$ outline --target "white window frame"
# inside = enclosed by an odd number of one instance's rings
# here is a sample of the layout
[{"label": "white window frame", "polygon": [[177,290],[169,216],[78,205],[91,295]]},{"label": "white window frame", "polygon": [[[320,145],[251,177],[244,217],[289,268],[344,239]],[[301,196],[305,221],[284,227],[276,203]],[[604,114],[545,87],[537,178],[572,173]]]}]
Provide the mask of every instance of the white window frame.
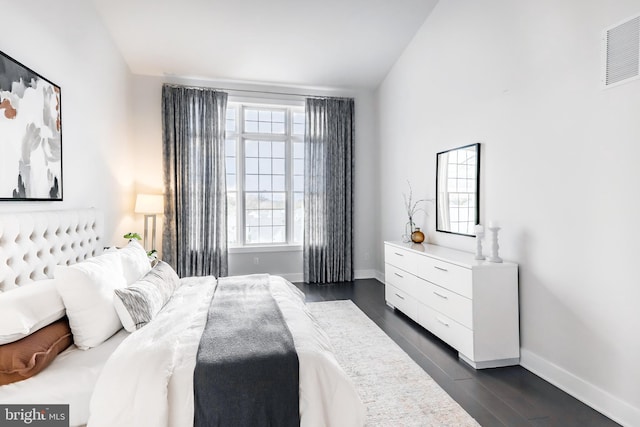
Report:
[{"label": "white window frame", "polygon": [[[302,250],[302,242],[293,242],[294,230],[294,216],[295,212],[294,203],[293,178],[293,142],[304,142],[304,135],[293,135],[293,112],[304,113],[304,101],[296,101],[271,99],[257,100],[230,99],[227,107],[235,107],[235,116],[236,128],[235,132],[226,131],[225,140],[234,139],[236,148],[236,239],[236,243],[229,243],[229,249],[230,253],[253,252],[281,252]],[[285,179],[286,243],[247,243],[245,222],[246,218],[245,205],[245,140],[279,140],[285,142]],[[250,133],[244,131],[244,109],[262,109],[285,111],[285,134]]]}]

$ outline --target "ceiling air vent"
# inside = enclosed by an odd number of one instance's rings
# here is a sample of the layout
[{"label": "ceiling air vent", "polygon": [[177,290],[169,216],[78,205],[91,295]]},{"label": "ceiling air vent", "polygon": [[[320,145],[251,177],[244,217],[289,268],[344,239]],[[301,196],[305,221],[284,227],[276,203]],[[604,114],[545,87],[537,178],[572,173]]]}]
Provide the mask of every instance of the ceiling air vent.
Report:
[{"label": "ceiling air vent", "polygon": [[636,79],[640,77],[640,15],[613,26],[605,29],[603,38],[605,55],[604,66],[604,77],[603,79],[604,87],[610,87]]}]

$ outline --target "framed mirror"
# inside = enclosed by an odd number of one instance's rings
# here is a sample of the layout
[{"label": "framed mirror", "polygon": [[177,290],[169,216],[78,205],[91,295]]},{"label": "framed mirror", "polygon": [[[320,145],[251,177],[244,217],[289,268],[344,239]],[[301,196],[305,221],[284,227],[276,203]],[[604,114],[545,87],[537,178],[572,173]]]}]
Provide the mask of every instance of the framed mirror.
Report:
[{"label": "framed mirror", "polygon": [[475,225],[479,223],[479,189],[480,167],[480,144],[477,143],[438,153],[436,165],[437,174],[436,181],[436,231],[471,236],[475,236]]}]

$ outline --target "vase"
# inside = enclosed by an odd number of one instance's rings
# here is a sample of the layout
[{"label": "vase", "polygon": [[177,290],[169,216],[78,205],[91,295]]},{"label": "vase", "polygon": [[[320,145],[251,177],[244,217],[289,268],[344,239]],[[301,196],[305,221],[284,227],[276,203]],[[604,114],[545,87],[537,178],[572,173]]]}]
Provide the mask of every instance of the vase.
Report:
[{"label": "vase", "polygon": [[413,225],[414,225],[412,221],[411,220],[405,224],[405,234],[402,235],[402,241],[405,243],[411,242],[411,236],[414,229]]},{"label": "vase", "polygon": [[419,227],[416,227],[415,231],[411,234],[411,241],[414,243],[421,243],[425,240],[425,236],[423,232],[422,231],[421,232]]}]

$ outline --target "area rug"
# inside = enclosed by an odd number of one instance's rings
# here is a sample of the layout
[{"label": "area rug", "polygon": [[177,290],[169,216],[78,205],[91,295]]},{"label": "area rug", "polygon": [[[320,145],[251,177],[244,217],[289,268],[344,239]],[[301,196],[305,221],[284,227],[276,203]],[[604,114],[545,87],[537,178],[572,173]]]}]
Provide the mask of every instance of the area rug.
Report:
[{"label": "area rug", "polygon": [[308,307],[330,338],[338,361],[355,384],[361,398],[367,409],[367,426],[447,426],[456,427],[471,426],[478,427],[478,423],[465,411],[418,365],[390,338],[352,302],[348,300],[308,303]]}]

